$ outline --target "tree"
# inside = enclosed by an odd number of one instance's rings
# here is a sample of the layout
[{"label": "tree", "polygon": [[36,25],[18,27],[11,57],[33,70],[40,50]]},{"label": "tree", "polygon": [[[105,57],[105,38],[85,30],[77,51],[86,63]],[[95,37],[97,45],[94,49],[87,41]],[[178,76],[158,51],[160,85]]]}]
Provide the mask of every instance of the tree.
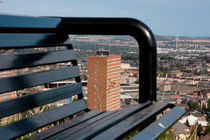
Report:
[{"label": "tree", "polygon": [[210,112],[210,99],[208,99],[207,106],[207,111]]},{"label": "tree", "polygon": [[192,110],[200,110],[199,104],[195,101],[191,102],[188,102],[189,109]]},{"label": "tree", "polygon": [[187,119],[185,123],[186,126],[190,127],[188,119]]},{"label": "tree", "polygon": [[205,105],[203,103],[202,107],[202,111],[206,112],[205,111],[207,110]]},{"label": "tree", "polygon": [[200,133],[202,130],[201,124],[199,124],[197,128],[197,134],[200,138]]},{"label": "tree", "polygon": [[210,116],[209,114],[206,118],[206,120],[208,123],[209,125],[210,123]]},{"label": "tree", "polygon": [[85,81],[89,79],[88,78],[87,75],[84,75],[84,79]]},{"label": "tree", "polygon": [[139,84],[139,79],[138,79],[133,83],[138,84]]},{"label": "tree", "polygon": [[170,132],[169,130],[165,132],[160,135],[157,139],[158,140],[174,140],[174,137],[172,133],[171,134],[171,130]]},{"label": "tree", "polygon": [[162,71],[158,71],[157,74],[161,76],[164,75]]},{"label": "tree", "polygon": [[[207,106],[207,107],[206,111],[209,112],[210,112],[210,99],[208,99]],[[206,116],[206,122],[207,120],[209,125],[210,123],[210,115],[208,114],[207,118]],[[210,127],[210,125],[208,126]],[[209,132],[210,132],[210,131],[209,130]],[[209,129],[210,129],[210,128],[209,128]]]},{"label": "tree", "polygon": [[205,130],[206,135],[207,134],[210,133],[210,126],[207,126]]}]

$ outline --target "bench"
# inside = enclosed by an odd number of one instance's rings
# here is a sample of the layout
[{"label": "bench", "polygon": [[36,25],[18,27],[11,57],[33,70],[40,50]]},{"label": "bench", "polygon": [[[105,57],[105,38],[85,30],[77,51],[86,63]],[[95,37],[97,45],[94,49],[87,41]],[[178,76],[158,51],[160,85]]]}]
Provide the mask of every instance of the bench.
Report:
[{"label": "bench", "polygon": [[[133,137],[133,139],[152,139],[156,138],[178,120],[186,112],[175,105],[156,101],[156,43],[152,32],[145,24],[137,20],[128,18],[79,18],[45,17],[32,17],[20,16],[0,15],[0,72],[9,71],[17,69],[14,75],[5,75],[0,77],[0,95],[13,91],[17,93],[25,89],[33,87],[46,85],[53,82],[71,79],[73,83],[48,90],[44,90],[22,96],[12,99],[0,102],[0,118],[2,118],[19,113],[74,96],[78,99],[68,104],[42,112],[0,127],[0,133],[1,139],[14,139],[28,134],[30,135],[44,127],[44,131],[31,136],[29,139],[120,139],[128,135],[134,130],[138,129],[138,134]],[[83,98],[82,90],[82,86],[79,69],[77,63],[76,57],[68,36],[76,34],[101,35],[130,35],[134,37],[139,44],[140,56],[140,71],[139,104],[125,109],[112,111],[93,111],[89,110]],[[42,67],[43,71],[27,71],[28,68],[35,68]],[[50,66],[53,64],[61,64],[65,63],[63,67]],[[45,49],[53,46],[57,48],[53,50]],[[53,69],[46,69],[47,64]],[[22,49],[26,49],[24,52],[18,51]],[[26,72],[19,74],[21,70]],[[162,117],[157,119],[160,113]]]}]

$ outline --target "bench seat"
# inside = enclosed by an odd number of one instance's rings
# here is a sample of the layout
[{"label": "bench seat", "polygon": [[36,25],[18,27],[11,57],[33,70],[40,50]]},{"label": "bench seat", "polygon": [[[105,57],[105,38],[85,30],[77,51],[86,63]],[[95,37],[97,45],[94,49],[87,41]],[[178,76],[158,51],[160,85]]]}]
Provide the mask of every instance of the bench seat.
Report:
[{"label": "bench seat", "polygon": [[[176,107],[172,107],[172,105],[167,103],[163,103],[159,102],[155,103],[148,102],[148,103],[141,104],[120,110],[116,111],[100,112],[102,111],[91,111],[81,116],[71,120],[63,123],[47,130],[37,134],[29,138],[30,139],[78,139],[76,140],[85,139],[105,140],[112,139],[120,139],[127,135],[135,129],[138,128],[139,131],[144,128],[144,130],[134,137],[136,139],[143,138],[142,135],[144,136],[144,139],[153,139],[160,135],[164,131],[183,115],[184,110]],[[166,120],[162,120],[160,119],[154,122],[152,128],[156,128],[155,135],[149,134],[147,133],[154,133],[152,130],[144,132],[148,129],[151,129],[151,126],[145,127],[155,119],[157,115],[170,108],[171,109],[167,114],[161,118],[166,118]],[[169,117],[174,116],[171,118]],[[163,124],[161,125],[158,124]]]}]

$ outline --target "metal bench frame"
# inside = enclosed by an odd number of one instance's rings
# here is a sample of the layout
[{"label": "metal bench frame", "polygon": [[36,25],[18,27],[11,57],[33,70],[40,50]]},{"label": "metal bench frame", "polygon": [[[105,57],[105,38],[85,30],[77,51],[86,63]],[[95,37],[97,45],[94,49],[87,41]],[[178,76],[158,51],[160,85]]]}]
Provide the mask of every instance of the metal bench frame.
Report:
[{"label": "metal bench frame", "polygon": [[[47,130],[42,133],[35,135],[34,138],[56,138],[67,139],[71,138],[80,139],[114,139],[121,138],[137,127],[141,129],[140,133],[133,138],[139,138],[154,139],[167,129],[178,119],[183,115],[185,111],[171,104],[156,102],[156,42],[152,32],[143,22],[129,18],[75,18],[53,17],[32,17],[16,16],[0,15],[0,49],[10,49],[44,47],[57,46],[67,46],[68,50],[65,51],[42,53],[22,54],[18,55],[0,55],[0,71],[23,68],[63,62],[72,62],[73,66],[49,71],[32,73],[9,77],[0,78],[0,94],[25,88],[75,77],[76,83],[51,90],[20,97],[16,99],[0,102],[0,118],[4,117],[65,98],[78,94],[78,100],[62,107],[56,108],[2,127],[0,127],[0,134],[3,139],[7,139],[16,138],[20,136],[79,112],[83,110],[87,111],[88,109],[83,99],[80,76],[75,55],[72,47],[68,40],[68,35],[78,34],[95,35],[129,35],[135,38],[138,43],[140,52],[139,56],[140,60],[139,71],[140,69],[139,105],[124,110],[109,112],[103,112],[91,111],[83,116],[70,121],[51,129]],[[162,119],[156,120],[156,116],[169,108],[172,110],[163,115]]]}]

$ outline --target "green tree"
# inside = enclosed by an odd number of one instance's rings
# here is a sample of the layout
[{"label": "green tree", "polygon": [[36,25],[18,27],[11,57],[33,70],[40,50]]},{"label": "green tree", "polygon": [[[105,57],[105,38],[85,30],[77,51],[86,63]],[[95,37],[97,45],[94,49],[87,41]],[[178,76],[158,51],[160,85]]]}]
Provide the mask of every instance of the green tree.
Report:
[{"label": "green tree", "polygon": [[187,119],[185,123],[186,126],[190,127],[188,119]]},{"label": "green tree", "polygon": [[207,106],[207,111],[210,112],[210,99],[208,99]]},{"label": "green tree", "polygon": [[133,83],[138,84],[139,84],[139,79],[138,79]]},{"label": "green tree", "polygon": [[168,131],[165,132],[159,136],[156,140],[174,140],[174,137],[172,133],[168,130]]},{"label": "green tree", "polygon": [[158,71],[157,74],[160,75],[164,75],[162,71]]},{"label": "green tree", "polygon": [[162,74],[160,75],[166,75],[164,74],[168,73],[169,69],[165,68],[164,67],[160,65],[159,67],[158,65],[158,73]]},{"label": "green tree", "polygon": [[197,135],[200,136],[200,133],[202,130],[201,124],[199,124],[197,130]]},{"label": "green tree", "polygon": [[209,114],[206,118],[206,122],[207,120],[209,125],[210,123],[210,115]]},{"label": "green tree", "polygon": [[191,102],[188,102],[189,109],[192,110],[200,110],[199,104],[195,101]]},{"label": "green tree", "polygon": [[84,80],[88,80],[88,79],[87,75],[84,75]]},{"label": "green tree", "polygon": [[139,133],[139,129],[138,128],[134,130],[124,137],[123,140],[128,140],[132,138],[134,136]]},{"label": "green tree", "polygon": [[210,125],[208,125],[205,130],[206,135],[207,134],[210,133]]},{"label": "green tree", "polygon": [[[210,99],[209,98],[207,103],[207,109],[206,109],[207,112],[210,112]],[[209,128],[210,127],[210,115],[208,114],[208,116],[206,117],[206,121],[208,121]],[[210,128],[209,129],[210,129]]]},{"label": "green tree", "polygon": [[205,111],[207,110],[205,105],[203,103],[202,107],[202,111],[206,112]]}]

